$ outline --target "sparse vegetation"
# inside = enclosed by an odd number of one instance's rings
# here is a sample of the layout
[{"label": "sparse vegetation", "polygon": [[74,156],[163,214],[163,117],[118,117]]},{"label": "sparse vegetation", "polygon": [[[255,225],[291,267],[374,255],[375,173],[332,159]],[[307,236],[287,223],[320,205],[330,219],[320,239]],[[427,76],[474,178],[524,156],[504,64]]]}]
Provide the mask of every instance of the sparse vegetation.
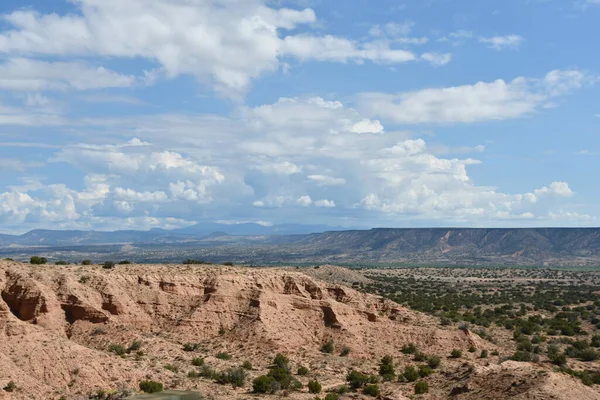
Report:
[{"label": "sparse vegetation", "polygon": [[414,390],[415,394],[419,395],[421,394],[425,394],[429,392],[429,386],[427,382],[422,381],[415,383]]},{"label": "sparse vegetation", "polygon": [[225,352],[218,352],[215,357],[218,359],[223,360],[231,360],[232,358],[232,357],[229,353]]},{"label": "sparse vegetation", "polygon": [[380,387],[376,384],[369,384],[364,387],[363,392],[366,395],[378,398],[381,394]]},{"label": "sparse vegetation", "polygon": [[88,259],[87,260],[83,260],[81,263],[81,265],[92,265],[92,261]]},{"label": "sparse vegetation", "polygon": [[453,349],[450,354],[450,358],[455,358],[453,359],[461,358],[462,356],[462,351],[458,349]]},{"label": "sparse vegetation", "polygon": [[122,356],[126,354],[127,352],[126,348],[122,345],[118,344],[110,344],[108,347],[108,351],[116,354],[117,355]]},{"label": "sparse vegetation", "polygon": [[316,394],[320,393],[322,389],[322,385],[317,381],[316,380],[312,380],[308,382],[308,387],[309,393]]},{"label": "sparse vegetation", "polygon": [[5,387],[3,389],[4,391],[9,392],[14,392],[17,388],[17,386],[15,382],[13,381],[9,381]]},{"label": "sparse vegetation", "polygon": [[162,392],[163,390],[163,384],[158,382],[152,381],[141,381],[139,385],[140,390],[144,392],[145,393],[150,393],[148,394]]},{"label": "sparse vegetation", "polygon": [[381,377],[382,377],[384,381],[392,381],[395,377],[395,372],[393,360],[392,356],[384,356],[380,362],[379,367],[379,373]]},{"label": "sparse vegetation", "polygon": [[329,354],[333,353],[334,349],[334,343],[333,339],[331,339],[329,340],[321,346],[321,352]]},{"label": "sparse vegetation", "polygon": [[115,267],[115,263],[111,261],[107,261],[103,263],[102,267],[105,269],[113,269]]},{"label": "sparse vegetation", "polygon": [[30,259],[30,264],[35,265],[43,265],[47,263],[48,261],[48,259],[44,257],[34,256],[33,255]]}]

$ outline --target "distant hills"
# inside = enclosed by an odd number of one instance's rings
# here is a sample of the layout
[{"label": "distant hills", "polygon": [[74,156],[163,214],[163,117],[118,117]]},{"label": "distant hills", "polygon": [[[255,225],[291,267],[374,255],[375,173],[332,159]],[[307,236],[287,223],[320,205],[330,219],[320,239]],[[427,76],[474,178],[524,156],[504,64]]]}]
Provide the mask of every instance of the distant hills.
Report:
[{"label": "distant hills", "polygon": [[122,230],[109,232],[101,231],[63,230],[33,230],[22,235],[6,235],[0,234],[0,246],[82,246],[106,244],[151,243],[161,244],[191,242],[221,236],[264,236],[287,235],[303,235],[328,231],[341,230],[345,228],[323,225],[306,225],[296,224],[264,225],[254,223],[232,224],[201,223],[188,227],[174,230],[152,229],[148,231]]},{"label": "distant hills", "polygon": [[19,236],[0,235],[0,255],[25,259],[33,253],[56,258],[79,259],[86,255],[94,259],[125,259],[148,262],[179,262],[188,258],[218,262],[231,262],[249,264],[280,264],[291,263],[306,264],[323,263],[369,265],[393,263],[423,265],[513,265],[600,266],[600,228],[527,228],[523,229],[437,228],[403,229],[381,228],[366,230],[344,230],[323,225],[298,225],[290,224],[267,226],[252,223],[232,225],[209,223],[176,230],[124,231],[107,232],[35,230]]}]

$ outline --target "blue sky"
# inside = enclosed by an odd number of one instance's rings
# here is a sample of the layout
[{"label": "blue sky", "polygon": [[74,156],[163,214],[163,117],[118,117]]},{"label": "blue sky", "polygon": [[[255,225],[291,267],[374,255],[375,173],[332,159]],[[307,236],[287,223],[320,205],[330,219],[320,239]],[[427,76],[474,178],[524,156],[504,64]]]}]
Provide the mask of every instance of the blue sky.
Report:
[{"label": "blue sky", "polygon": [[395,226],[599,226],[600,188],[596,183],[600,164],[600,57],[596,38],[600,35],[600,0],[411,1],[235,0],[118,0],[24,1],[7,0],[0,3],[0,233],[19,233],[35,228],[74,229],[123,229],[176,228],[202,221],[280,223],[321,223],[354,227]]}]

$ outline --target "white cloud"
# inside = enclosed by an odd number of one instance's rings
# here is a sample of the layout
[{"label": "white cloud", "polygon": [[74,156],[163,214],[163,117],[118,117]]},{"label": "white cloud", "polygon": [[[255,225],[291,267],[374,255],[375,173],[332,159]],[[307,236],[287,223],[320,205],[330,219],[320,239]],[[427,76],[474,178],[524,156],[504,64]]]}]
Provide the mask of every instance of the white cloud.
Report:
[{"label": "white cloud", "polygon": [[127,76],[99,67],[93,67],[81,62],[49,62],[33,60],[22,58],[13,58],[0,64],[0,89],[32,91],[61,90],[73,89],[78,90],[85,90],[105,88],[126,87],[132,86],[136,79],[131,76]]},{"label": "white cloud", "polygon": [[422,53],[421,58],[433,64],[438,66],[442,66],[448,64],[452,59],[452,54],[448,53],[443,54],[437,53],[433,53],[430,52],[426,53]]},{"label": "white cloud", "polygon": [[296,36],[289,36],[284,39],[281,52],[284,55],[292,56],[304,61],[310,60],[343,62],[354,61],[362,61],[367,60],[382,63],[403,63],[417,60],[417,57],[410,51],[399,49],[392,49],[387,41],[377,41],[358,44],[348,39],[336,37],[328,35],[322,37],[306,35],[298,35]]},{"label": "white cloud", "polygon": [[313,202],[310,196],[305,196],[307,195],[303,196],[302,196],[296,200],[297,204],[302,205],[300,206],[306,207],[310,206]]},{"label": "white cloud", "polygon": [[479,38],[479,42],[486,44],[488,47],[499,51],[507,49],[516,49],[520,47],[524,40],[521,36],[512,34],[514,35],[499,36],[489,37],[488,38],[484,37]]},{"label": "white cloud", "polygon": [[[484,146],[429,147],[426,142],[407,133],[384,130],[384,134],[365,134],[353,132],[353,126],[365,119],[364,115],[340,102],[316,98],[287,98],[275,103],[252,108],[244,107],[230,117],[170,115],[87,121],[94,128],[105,126],[116,132],[135,130],[137,137],[117,144],[72,145],[58,151],[53,160],[62,162],[83,172],[86,177],[78,190],[62,185],[45,185],[40,182],[27,182],[0,195],[0,224],[6,227],[45,226],[77,227],[86,224],[114,223],[121,217],[126,223],[148,217],[145,227],[155,223],[184,224],[197,218],[210,218],[214,220],[289,220],[290,215],[298,222],[298,208],[302,207],[301,222],[338,218],[356,218],[392,222],[405,220],[453,223],[467,225],[504,221],[509,224],[555,221],[549,214],[562,215],[575,211],[562,208],[575,194],[567,182],[550,182],[524,193],[508,193],[497,188],[478,185],[470,177],[469,170],[482,162],[476,159],[448,157],[444,154],[476,153],[484,150]],[[542,78],[537,84],[542,89],[546,83]]]},{"label": "white cloud", "polygon": [[316,207],[327,208],[335,208],[336,206],[335,202],[331,200],[323,199],[324,200],[319,200],[314,203]]},{"label": "white cloud", "polygon": [[479,82],[475,84],[444,88],[435,88],[397,94],[377,93],[362,93],[357,98],[358,108],[367,114],[398,123],[418,124],[423,123],[471,123],[481,121],[517,118],[534,112],[545,106],[551,98],[562,95],[585,84],[589,77],[583,72],[575,70],[559,71],[550,71],[543,79],[531,79],[520,77],[508,82],[497,80],[493,82]]}]

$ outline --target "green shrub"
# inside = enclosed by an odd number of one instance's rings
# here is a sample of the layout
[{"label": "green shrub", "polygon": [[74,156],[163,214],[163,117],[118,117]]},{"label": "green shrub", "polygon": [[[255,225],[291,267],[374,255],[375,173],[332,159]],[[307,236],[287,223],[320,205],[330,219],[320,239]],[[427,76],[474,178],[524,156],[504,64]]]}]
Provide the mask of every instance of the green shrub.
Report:
[{"label": "green shrub", "polygon": [[192,370],[193,371],[189,371],[187,375],[188,377],[189,378],[196,379],[200,377],[201,376],[199,372]]},{"label": "green shrub", "polygon": [[307,368],[303,366],[299,366],[298,369],[297,374],[301,376],[305,376],[308,375],[309,371],[308,368]]},{"label": "green shrub", "polygon": [[108,351],[116,354],[117,355],[121,356],[126,354],[126,350],[125,347],[119,344],[110,344],[108,347]]},{"label": "green shrub", "polygon": [[166,369],[174,373],[178,373],[179,372],[179,368],[176,366],[172,364],[167,364],[163,367]]},{"label": "green shrub", "polygon": [[289,369],[289,359],[284,355],[280,353],[278,353],[275,357],[273,361],[273,365],[280,368]]},{"label": "green shrub", "polygon": [[218,332],[220,336],[223,336],[226,332],[224,327],[222,325],[219,329],[219,332]]},{"label": "green shrub", "polygon": [[419,369],[419,375],[424,378],[434,373],[433,369],[428,366],[424,365],[422,365]]},{"label": "green shrub", "polygon": [[381,393],[379,386],[376,384],[369,384],[364,387],[363,392],[366,396],[367,395],[374,397],[378,397],[382,394]]},{"label": "green shrub", "polygon": [[387,355],[382,358],[379,365],[379,373],[383,378],[383,379],[388,381],[393,380],[395,376],[395,372],[394,368],[393,359],[391,356]]},{"label": "green shrub", "polygon": [[54,265],[61,266],[69,265],[69,263],[65,261],[61,260],[60,261],[56,261]]},{"label": "green shrub", "polygon": [[158,382],[152,381],[141,381],[139,385],[140,390],[141,390],[146,393],[155,393],[162,392],[163,390],[163,384]]},{"label": "green shrub", "polygon": [[311,380],[310,382],[309,380],[308,387],[309,393],[313,394],[317,394],[321,392],[322,388],[322,386],[319,382],[315,380]]},{"label": "green shrub", "polygon": [[417,362],[422,362],[427,360],[427,355],[422,352],[418,351],[414,353],[413,360]]},{"label": "green shrub", "polygon": [[511,357],[512,360],[520,362],[528,362],[532,361],[532,354],[526,351],[521,350],[517,350]]},{"label": "green shrub", "polygon": [[471,354],[472,353],[476,352],[476,347],[474,345],[470,345],[472,346],[469,346],[468,350]]},{"label": "green shrub", "polygon": [[224,384],[231,384],[235,388],[244,386],[247,375],[246,371],[242,368],[232,368],[220,373],[216,375],[215,379],[217,383]]},{"label": "green shrub", "polygon": [[488,356],[488,350],[484,350],[486,349],[482,350],[480,354],[480,358],[487,358]]},{"label": "green shrub", "polygon": [[30,259],[30,264],[35,265],[43,265],[47,263],[48,262],[47,258],[43,257],[33,256]]},{"label": "green shrub", "polygon": [[243,369],[248,370],[252,370],[253,367],[251,362],[247,360],[243,362],[242,367]]},{"label": "green shrub", "polygon": [[417,382],[414,387],[415,394],[419,395],[420,394],[425,394],[429,392],[429,386],[427,382],[419,381],[421,382]]},{"label": "green shrub", "polygon": [[428,366],[434,369],[438,368],[441,362],[441,358],[437,356],[430,356],[428,359]]},{"label": "green shrub", "polygon": [[370,378],[369,376],[361,373],[355,370],[353,370],[347,375],[346,380],[354,390],[358,389],[362,387],[369,382]]},{"label": "green shrub", "polygon": [[254,393],[260,393],[264,394],[269,393],[274,393],[280,389],[280,387],[273,377],[269,376],[262,375],[254,379],[252,384]]},{"label": "green shrub", "polygon": [[196,357],[197,358],[193,358],[191,362],[192,365],[195,366],[199,367],[204,365],[204,358]]},{"label": "green shrub", "polygon": [[463,357],[462,356],[462,351],[458,349],[453,349],[451,352],[450,358],[455,358],[455,359]]},{"label": "green shrub", "polygon": [[412,382],[416,381],[419,377],[419,373],[417,372],[416,368],[412,366],[409,366],[405,368],[405,369],[403,376],[408,382]]},{"label": "green shrub", "polygon": [[111,261],[107,261],[103,263],[102,267],[105,269],[111,269],[115,267],[115,263]]},{"label": "green shrub", "polygon": [[83,260],[81,263],[81,265],[91,265],[92,263],[92,261],[90,260]]},{"label": "green shrub", "polygon": [[409,344],[404,345],[401,350],[402,353],[407,354],[413,354],[417,352],[418,350],[417,346],[413,343],[409,343]]},{"label": "green shrub", "polygon": [[229,353],[225,352],[220,352],[216,354],[216,358],[222,360],[230,360],[232,357]]},{"label": "green shrub", "polygon": [[339,396],[340,397],[337,393],[329,393],[325,396],[324,400],[339,400]]},{"label": "green shrub", "polygon": [[117,264],[122,265],[128,265],[132,264],[132,262],[128,260],[125,260],[121,261]]},{"label": "green shrub", "polygon": [[334,343],[333,339],[330,339],[329,341],[322,345],[320,350],[321,352],[330,354],[333,353],[334,349]]},{"label": "green shrub", "polygon": [[352,350],[348,347],[344,347],[341,352],[340,355],[341,357],[345,357],[349,355],[351,351]]},{"label": "green shrub", "polygon": [[142,342],[137,340],[134,340],[131,344],[127,350],[127,353],[130,353],[141,349],[142,345]]},{"label": "green shrub", "polygon": [[3,389],[4,391],[9,392],[14,392],[17,388],[17,386],[15,382],[14,381],[10,381]]},{"label": "green shrub", "polygon": [[190,352],[197,350],[199,346],[198,344],[190,343],[185,343],[183,346],[183,351]]}]

